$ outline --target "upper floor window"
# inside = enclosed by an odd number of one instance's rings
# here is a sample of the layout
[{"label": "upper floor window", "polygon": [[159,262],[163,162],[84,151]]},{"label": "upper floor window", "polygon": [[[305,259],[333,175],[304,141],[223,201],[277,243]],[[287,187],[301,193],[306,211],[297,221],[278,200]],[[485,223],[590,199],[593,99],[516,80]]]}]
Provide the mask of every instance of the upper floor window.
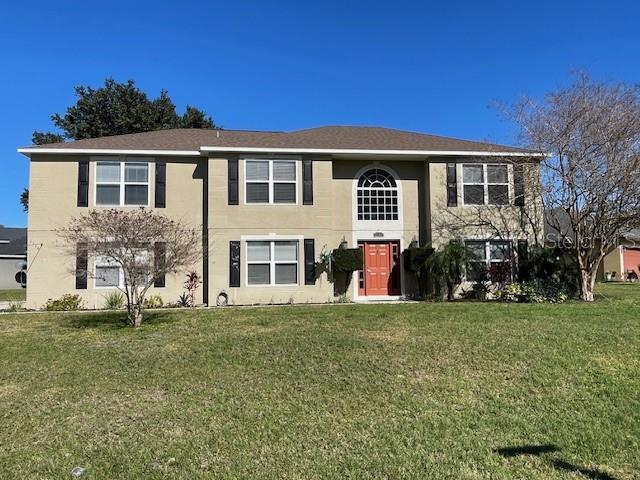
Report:
[{"label": "upper floor window", "polygon": [[96,165],[96,187],[95,204],[106,206],[149,206],[149,167],[147,162],[126,161],[122,162],[114,161],[98,161]]},{"label": "upper floor window", "polygon": [[245,161],[245,199],[246,203],[267,204],[293,204],[297,203],[297,168],[295,160],[272,159],[252,159]]},{"label": "upper floor window", "polygon": [[463,197],[465,205],[505,205],[509,204],[509,178],[508,165],[504,164],[465,164],[462,166],[463,172]]},{"label": "upper floor window", "polygon": [[359,178],[357,188],[357,204],[358,220],[398,220],[399,211],[398,204],[398,190],[396,182],[392,175],[384,170],[375,168],[367,171]]}]

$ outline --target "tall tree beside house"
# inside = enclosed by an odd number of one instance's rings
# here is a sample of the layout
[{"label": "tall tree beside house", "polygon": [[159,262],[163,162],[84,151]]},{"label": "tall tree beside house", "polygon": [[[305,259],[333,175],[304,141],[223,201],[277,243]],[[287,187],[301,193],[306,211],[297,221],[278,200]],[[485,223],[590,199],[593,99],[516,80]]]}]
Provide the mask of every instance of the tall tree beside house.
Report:
[{"label": "tall tree beside house", "polygon": [[33,138],[34,144],[52,143],[67,139],[77,140],[105,136],[136,133],[173,128],[217,128],[212,118],[196,107],[188,106],[182,116],[177,113],[175,105],[166,91],[162,90],[158,98],[151,99],[135,85],[133,79],[121,84],[110,78],[105,80],[104,86],[96,89],[90,86],[75,86],[74,90],[77,97],[76,104],[69,107],[64,115],[56,113],[51,116],[54,125],[63,132],[62,134],[34,132]]},{"label": "tall tree beside house", "polygon": [[65,141],[65,136],[49,132],[42,132],[34,131],[32,137],[32,143],[35,145],[42,145],[46,144],[59,143]]},{"label": "tall tree beside house", "polygon": [[64,115],[56,113],[51,116],[54,125],[63,132],[63,134],[33,131],[32,144],[39,145],[62,142],[66,140],[76,140],[106,136],[136,133],[174,128],[196,128],[213,129],[218,128],[211,117],[198,108],[188,105],[182,117],[176,111],[176,107],[166,91],[162,90],[157,98],[151,99],[135,85],[133,79],[121,84],[110,78],[105,80],[104,86],[97,89],[87,86],[75,86],[74,90],[77,97],[76,103],[68,108]]},{"label": "tall tree beside house", "polygon": [[[147,209],[124,210],[113,209],[95,210],[71,219],[67,226],[57,232],[74,263],[71,269],[78,282],[88,277],[103,281],[110,279],[125,296],[127,305],[127,323],[133,327],[139,327],[142,323],[144,302],[147,292],[153,285],[164,286],[165,276],[189,269],[201,258],[200,249],[200,230]],[[89,268],[88,258],[101,261],[102,268]]]},{"label": "tall tree beside house", "polygon": [[20,202],[23,208],[23,212],[28,212],[29,194],[29,189],[24,187],[23,191],[20,196]]},{"label": "tall tree beside house", "polygon": [[585,74],[578,74],[571,86],[547,94],[541,101],[525,97],[510,112],[520,127],[523,139],[530,147],[547,154],[541,165],[541,192],[545,211],[555,213],[548,216],[547,221],[558,232],[559,242],[571,255],[579,272],[579,288],[581,299],[593,302],[596,273],[604,257],[616,247],[620,234],[640,226],[640,120],[640,86],[597,82]]},{"label": "tall tree beside house", "polygon": [[181,128],[214,128],[213,120],[202,111],[188,104],[184,113],[180,119]]}]

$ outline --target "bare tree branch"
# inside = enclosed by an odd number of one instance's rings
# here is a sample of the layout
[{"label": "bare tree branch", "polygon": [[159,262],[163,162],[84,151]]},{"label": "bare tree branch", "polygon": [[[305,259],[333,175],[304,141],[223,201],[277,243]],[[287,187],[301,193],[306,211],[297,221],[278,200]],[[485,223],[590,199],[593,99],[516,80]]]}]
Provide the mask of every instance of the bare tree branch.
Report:
[{"label": "bare tree branch", "polygon": [[[142,311],[146,293],[156,280],[166,275],[176,274],[179,270],[189,268],[200,258],[200,231],[180,221],[171,219],[147,209],[142,208],[133,210],[109,209],[93,210],[72,219],[65,228],[59,229],[58,233],[70,255],[75,256],[79,244],[95,260],[100,259],[121,269],[124,277],[123,284],[117,287],[125,294],[127,302],[128,320],[131,325],[137,327],[142,323]],[[95,278],[92,268],[84,272],[78,272],[73,265],[73,273]]]},{"label": "bare tree branch", "polygon": [[541,194],[548,221],[555,230],[554,241],[569,249],[579,269],[581,298],[588,301],[593,300],[593,289],[598,268],[603,258],[617,246],[620,235],[640,225],[640,86],[596,82],[585,74],[578,74],[573,84],[567,88],[550,93],[540,102],[526,97],[513,107],[509,115],[520,127],[523,142],[532,148],[549,153],[541,165]]}]

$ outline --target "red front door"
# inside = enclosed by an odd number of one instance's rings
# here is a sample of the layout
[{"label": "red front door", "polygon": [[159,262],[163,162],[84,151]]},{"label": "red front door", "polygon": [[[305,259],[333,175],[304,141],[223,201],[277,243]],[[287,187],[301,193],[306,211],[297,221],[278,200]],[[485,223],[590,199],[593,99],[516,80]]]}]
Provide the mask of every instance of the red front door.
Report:
[{"label": "red front door", "polygon": [[399,244],[396,242],[364,242],[359,245],[364,249],[364,269],[360,276],[360,285],[359,291],[360,295],[396,295],[400,294],[399,269]]}]

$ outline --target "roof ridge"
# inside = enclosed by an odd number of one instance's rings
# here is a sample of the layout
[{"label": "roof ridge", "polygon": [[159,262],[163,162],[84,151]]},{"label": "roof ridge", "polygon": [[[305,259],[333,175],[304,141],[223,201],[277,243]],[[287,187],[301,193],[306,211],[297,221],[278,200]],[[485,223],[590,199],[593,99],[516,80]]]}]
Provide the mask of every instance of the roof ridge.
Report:
[{"label": "roof ridge", "polygon": [[506,145],[484,140],[477,140],[463,139],[447,135],[428,133],[412,130],[407,130],[391,127],[387,127],[376,125],[324,125],[326,126],[312,127],[299,130],[295,130],[287,133],[295,133],[332,128],[375,129],[398,133],[418,135],[441,139],[451,140],[459,142],[474,143],[480,143],[491,146],[518,148],[523,148],[510,145]]}]

